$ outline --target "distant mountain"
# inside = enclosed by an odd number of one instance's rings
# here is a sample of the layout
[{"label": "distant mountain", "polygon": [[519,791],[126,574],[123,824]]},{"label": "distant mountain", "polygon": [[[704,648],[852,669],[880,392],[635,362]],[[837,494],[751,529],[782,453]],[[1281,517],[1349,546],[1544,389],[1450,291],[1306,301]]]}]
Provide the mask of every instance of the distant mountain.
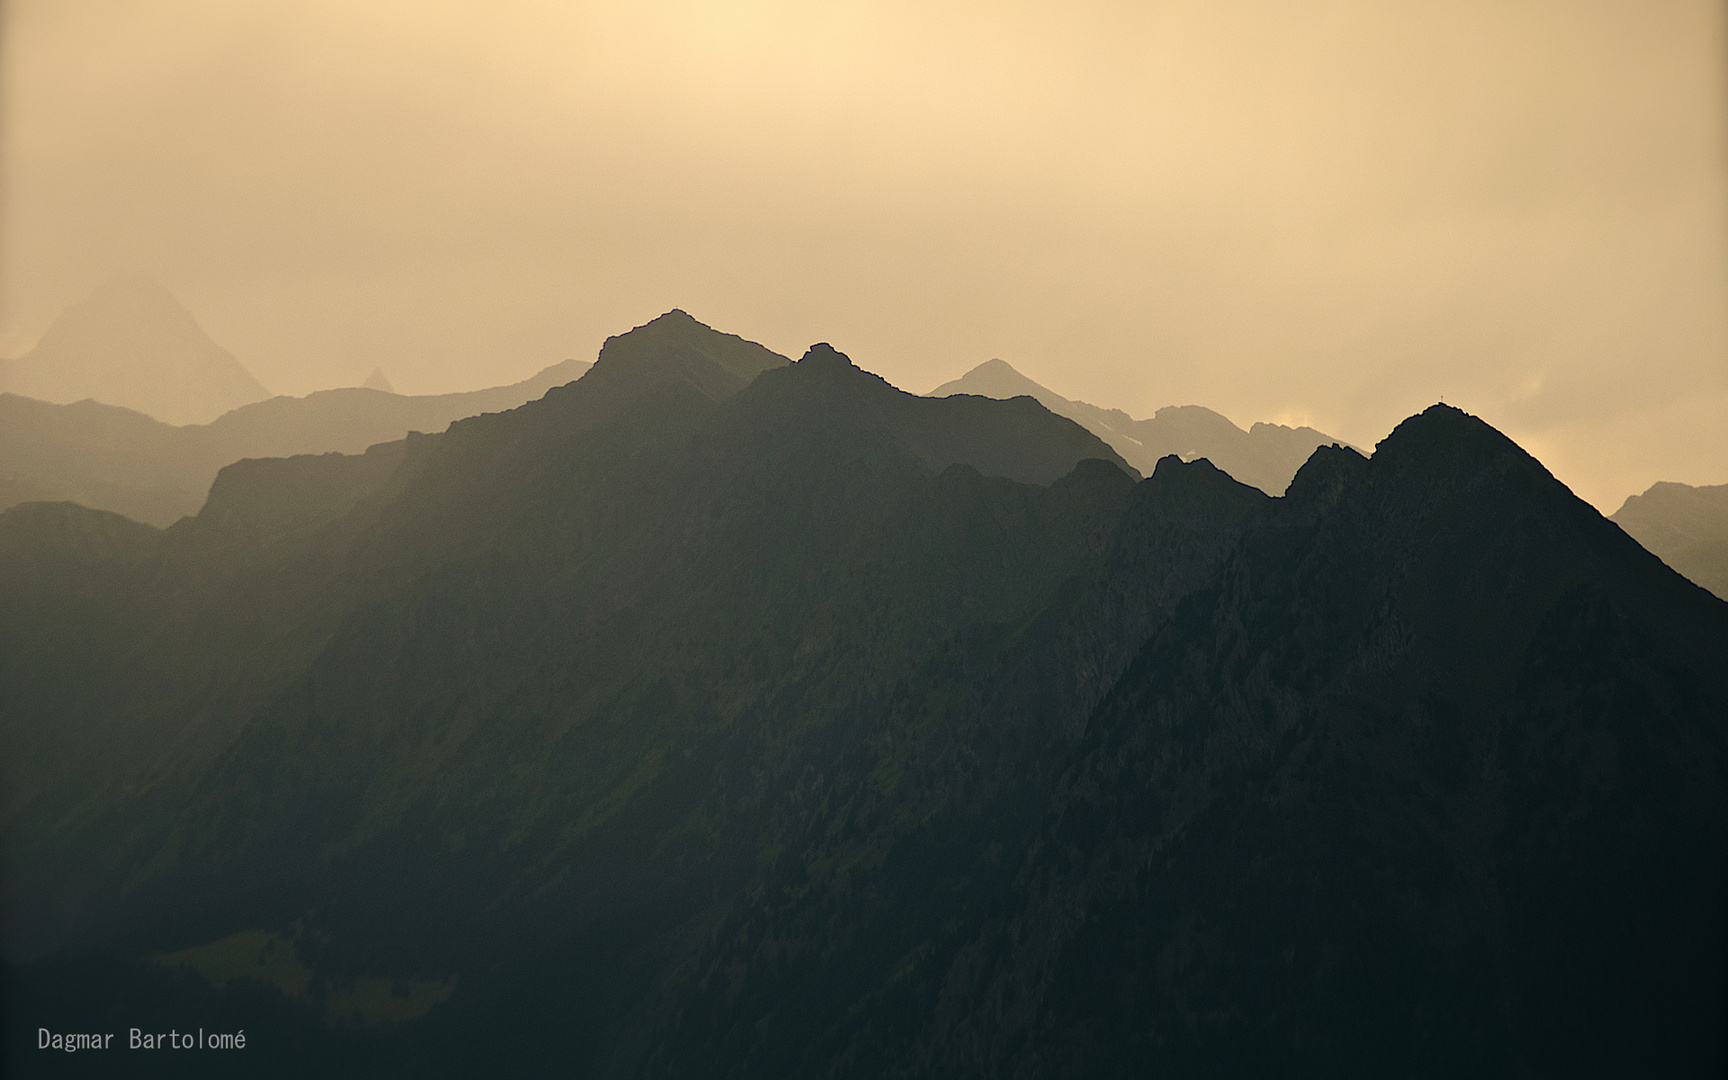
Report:
[{"label": "distant mountain", "polygon": [[243,458],[361,452],[373,444],[401,440],[409,431],[438,432],[462,417],[514,408],[558,385],[580,378],[591,364],[568,359],[513,385],[455,394],[404,396],[366,388],[333,389],[299,397],[274,397],[226,413],[210,424],[175,427],[130,410],[88,401],[59,406],[10,394],[0,394],[0,508],[31,500],[70,500],[163,527],[199,510],[220,468]]},{"label": "distant mountain", "polygon": [[162,531],[65,503],[0,512],[0,849],[6,887],[6,1074],[55,1074],[37,1032],[244,1028],[248,1075],[677,1077],[1718,1076],[1722,1065],[1728,797],[1728,606],[1678,576],[1482,421],[1441,405],[1403,422],[1373,453],[1319,448],[1279,499],[1174,455],[1138,481],[1098,437],[1027,398],[911,397],[821,345],[795,363],[675,312],[608,341],[589,374],[530,403],[367,452],[242,462],[223,471],[201,513]]},{"label": "distant mountain", "polygon": [[114,278],[57,318],[30,353],[0,364],[0,390],[61,404],[90,399],[138,411],[171,424],[203,424],[230,410],[267,397],[268,393],[232,354],[210,340],[189,312],[164,288],[148,278],[136,275]]},{"label": "distant mountain", "polygon": [[1722,598],[1728,599],[1728,485],[1695,487],[1671,482],[1658,482],[1641,495],[1630,496],[1611,519],[1645,547],[1688,578]]},{"label": "distant mountain", "polygon": [[1256,423],[1246,432],[1218,413],[1199,406],[1172,406],[1159,409],[1151,419],[1135,420],[1126,413],[1066,399],[1031,380],[998,358],[976,366],[960,379],[942,385],[928,394],[933,397],[967,394],[999,399],[1030,395],[1054,413],[1073,419],[1104,439],[1134,468],[1149,475],[1159,459],[1174,454],[1187,461],[1205,458],[1236,479],[1274,495],[1281,495],[1299,468],[1316,448],[1342,442],[1311,428]]},{"label": "distant mountain", "polygon": [[364,388],[382,391],[388,393],[394,393],[393,386],[380,368],[375,366],[362,385]]}]

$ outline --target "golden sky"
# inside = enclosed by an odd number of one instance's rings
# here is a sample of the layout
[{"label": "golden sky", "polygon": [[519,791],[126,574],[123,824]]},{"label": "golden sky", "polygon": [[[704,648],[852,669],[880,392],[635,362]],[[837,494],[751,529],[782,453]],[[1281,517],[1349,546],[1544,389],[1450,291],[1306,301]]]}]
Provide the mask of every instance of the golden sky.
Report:
[{"label": "golden sky", "polygon": [[1728,483],[1728,51],[1720,0],[1141,0],[1134,2],[671,0],[589,3],[528,0],[0,0],[0,356],[23,353],[59,311],[116,271],[144,270],[164,282],[274,392],[356,384],[379,365],[402,393],[437,392],[514,381],[673,307],[792,355],[824,339],[902,387],[921,392],[997,356],[1059,393],[1143,416],[1166,404],[1204,403],[1238,421],[1304,422],[1368,447],[1401,418],[1441,398],[1494,422],[1605,511],[1655,480]]}]

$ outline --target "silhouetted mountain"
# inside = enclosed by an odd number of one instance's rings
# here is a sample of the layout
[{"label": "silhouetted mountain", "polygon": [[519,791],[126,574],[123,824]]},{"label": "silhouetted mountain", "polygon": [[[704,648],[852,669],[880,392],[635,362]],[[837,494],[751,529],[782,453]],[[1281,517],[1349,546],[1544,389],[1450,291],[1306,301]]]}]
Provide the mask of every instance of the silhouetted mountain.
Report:
[{"label": "silhouetted mountain", "polygon": [[[23,505],[0,515],[0,695],[11,1000],[3,1049],[14,1072],[59,1068],[30,1041],[50,1031],[245,1027],[252,1075],[927,1076],[1705,1076],[1721,1065],[1728,814],[1728,606],[1681,579],[1481,421],[1440,405],[1403,423],[1372,455],[1321,448],[1279,499],[1173,456],[1138,483],[1098,438],[1031,401],[907,396],[823,345],[794,363],[675,312],[608,342],[589,374],[530,403],[354,457],[308,457],[225,469],[201,514],[160,532],[75,506]],[[179,1072],[233,1067],[206,1054],[172,1059]]]},{"label": "silhouetted mountain", "polygon": [[1671,482],[1658,482],[1641,495],[1630,496],[1611,519],[1644,546],[1686,577],[1724,599],[1728,599],[1728,485],[1695,487]]},{"label": "silhouetted mountain", "polygon": [[383,372],[381,368],[375,367],[362,384],[363,388],[381,391],[387,393],[394,393],[393,387]]},{"label": "silhouetted mountain", "polygon": [[232,354],[210,340],[194,319],[165,288],[144,276],[121,276],[107,282],[86,299],[60,315],[30,352],[14,360],[0,362],[0,390],[62,404],[88,399],[140,411],[171,424],[205,423],[232,409],[268,396],[267,392]]},{"label": "silhouetted mountain", "polygon": [[458,418],[513,408],[583,374],[590,364],[568,359],[514,385],[446,395],[404,396],[367,388],[333,389],[298,398],[279,396],[226,413],[210,424],[175,427],[130,410],[88,401],[62,406],[0,393],[0,508],[31,500],[70,500],[163,527],[198,512],[220,467],[243,458],[362,452],[370,445],[402,439],[409,431],[438,432]]},{"label": "silhouetted mountain", "polygon": [[1136,469],[1149,474],[1159,459],[1173,454],[1188,462],[1204,457],[1236,479],[1274,495],[1281,495],[1299,468],[1316,448],[1341,442],[1312,428],[1256,423],[1246,433],[1217,412],[1198,406],[1172,406],[1159,409],[1151,419],[1135,420],[1126,413],[1066,399],[1031,380],[998,358],[976,366],[960,379],[942,385],[928,395],[934,397],[967,394],[999,399],[1030,395],[1054,413],[1073,419],[1099,436]]}]

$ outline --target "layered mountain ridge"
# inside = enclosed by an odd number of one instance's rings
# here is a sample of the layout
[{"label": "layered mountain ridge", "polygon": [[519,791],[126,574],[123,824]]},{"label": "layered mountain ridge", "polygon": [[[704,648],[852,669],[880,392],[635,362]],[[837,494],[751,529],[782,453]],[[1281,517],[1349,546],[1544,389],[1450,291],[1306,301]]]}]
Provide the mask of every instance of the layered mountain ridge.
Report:
[{"label": "layered mountain ridge", "polygon": [[1124,412],[1067,399],[1021,374],[1005,361],[993,359],[930,392],[932,398],[964,394],[1000,399],[1030,396],[1054,413],[1073,419],[1102,438],[1137,470],[1149,474],[1159,459],[1173,454],[1187,461],[1205,458],[1242,482],[1279,496],[1315,448],[1341,442],[1314,429],[1256,422],[1247,432],[1212,410],[1196,405],[1162,407],[1150,418],[1138,421]]},{"label": "layered mountain ridge", "polygon": [[1711,1075],[1721,1065],[1728,800],[1728,606],[1669,570],[1482,421],[1441,405],[1403,422],[1372,454],[1321,446],[1276,499],[1205,462],[1164,456],[1143,479],[1097,435],[1026,398],[908,396],[821,344],[794,363],[675,312],[608,342],[588,374],[531,402],[364,454],[242,463],[222,472],[202,513],[159,531],[81,507],[30,505],[0,513],[0,724],[8,763],[0,830],[8,886],[9,1070],[46,1069],[21,1048],[35,1032],[208,1017],[246,1025],[257,1075],[569,1074],[598,1076]]},{"label": "layered mountain ridge", "polygon": [[173,426],[134,411],[89,400],[60,405],[0,392],[0,508],[28,501],[73,501],[163,527],[199,511],[220,468],[241,459],[329,453],[359,454],[372,445],[400,440],[410,431],[437,433],[459,418],[516,407],[584,374],[589,363],[566,359],[519,383],[475,391],[440,395],[406,396],[368,388],[339,388],[297,397],[277,396],[232,410],[208,424]]}]

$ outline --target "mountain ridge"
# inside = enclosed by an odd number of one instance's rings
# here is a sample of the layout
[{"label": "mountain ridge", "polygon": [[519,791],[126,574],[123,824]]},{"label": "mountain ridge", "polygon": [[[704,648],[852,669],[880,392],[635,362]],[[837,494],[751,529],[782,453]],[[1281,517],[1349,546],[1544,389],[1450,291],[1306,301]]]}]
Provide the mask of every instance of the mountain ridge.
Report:
[{"label": "mountain ridge", "polygon": [[1659,481],[1641,494],[1630,496],[1610,518],[1641,544],[1684,575],[1721,598],[1728,599],[1728,485],[1696,486]]},{"label": "mountain ridge", "polygon": [[1200,406],[1165,406],[1148,419],[1136,420],[1124,412],[1067,399],[1032,380],[998,358],[973,367],[966,375],[931,390],[927,396],[939,397],[965,393],[997,399],[1028,395],[1059,415],[1066,416],[1099,435],[1140,472],[1149,474],[1159,459],[1172,453],[1187,461],[1203,456],[1239,479],[1273,495],[1281,495],[1298,468],[1316,447],[1340,442],[1311,428],[1255,423],[1246,433],[1220,414]]},{"label": "mountain ridge", "polygon": [[[1728,835],[1728,608],[1642,550],[1487,423],[1442,405],[1405,420],[1373,452],[1320,446],[1276,499],[1207,462],[1165,456],[1138,482],[1092,433],[1026,399],[913,398],[820,346],[790,365],[674,318],[610,340],[590,375],[508,413],[484,414],[401,444],[397,463],[294,459],[237,466],[201,517],[148,534],[78,507],[0,512],[0,721],[11,771],[1,829],[12,913],[8,1066],[42,1069],[13,1049],[80,1001],[143,1021],[204,1010],[246,1016],[260,1069],[360,1076],[379,1064],[422,1075],[1258,1075],[1705,1075],[1721,1064],[1723,857]],[[207,954],[241,931],[289,950],[317,987],[454,985],[450,996],[397,1028],[332,1025],[317,1004],[261,982],[241,992],[137,958]],[[240,497],[285,481],[325,509],[284,531]],[[38,573],[55,547],[75,546],[76,575]]]},{"label": "mountain ridge", "polygon": [[63,406],[0,392],[0,508],[24,501],[69,499],[162,527],[199,511],[220,468],[242,458],[283,457],[309,453],[361,453],[370,445],[400,440],[410,430],[440,431],[455,420],[478,413],[511,409],[587,372],[589,363],[567,359],[515,384],[466,392],[415,397],[362,388],[339,388],[297,397],[278,396],[237,408],[204,425],[170,426],[136,411],[86,400]]}]

